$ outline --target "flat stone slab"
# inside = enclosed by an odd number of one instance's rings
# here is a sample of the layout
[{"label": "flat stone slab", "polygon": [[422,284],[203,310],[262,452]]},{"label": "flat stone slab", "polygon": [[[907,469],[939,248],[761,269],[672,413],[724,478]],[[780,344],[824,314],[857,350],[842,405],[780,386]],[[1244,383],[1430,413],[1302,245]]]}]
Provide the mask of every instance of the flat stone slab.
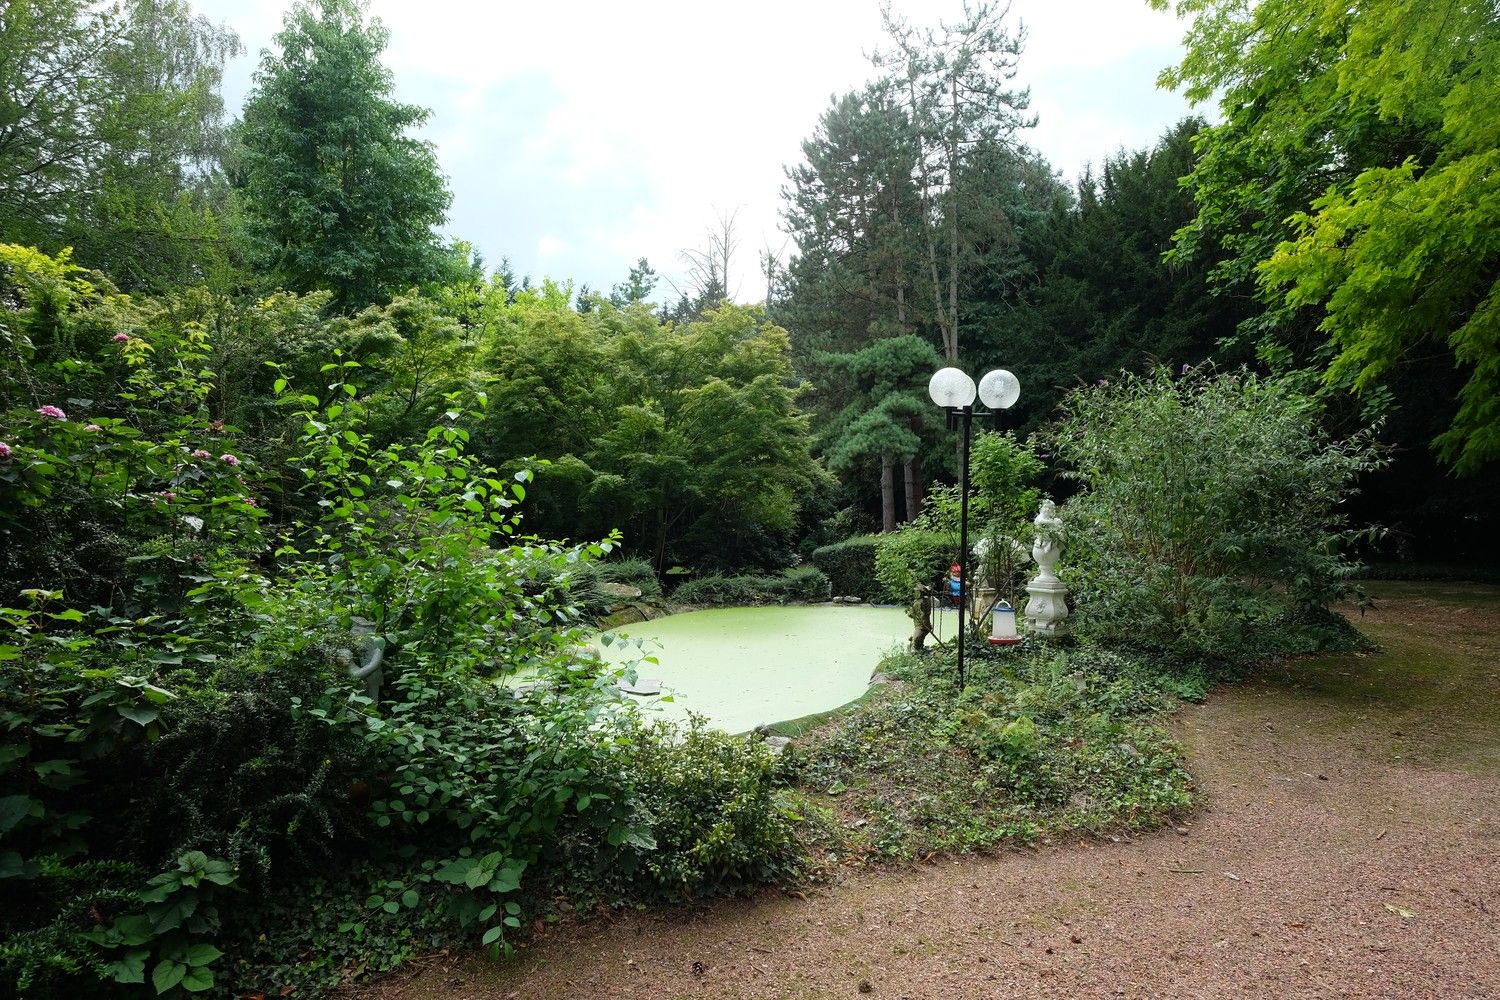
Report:
[{"label": "flat stone slab", "polygon": [[656,696],[661,694],[662,686],[661,680],[656,678],[639,678],[633,685],[623,678],[618,683],[618,689],[627,694],[643,696]]},{"label": "flat stone slab", "polygon": [[631,599],[639,598],[643,595],[640,588],[615,582],[603,581],[598,584],[601,591],[614,598]]}]

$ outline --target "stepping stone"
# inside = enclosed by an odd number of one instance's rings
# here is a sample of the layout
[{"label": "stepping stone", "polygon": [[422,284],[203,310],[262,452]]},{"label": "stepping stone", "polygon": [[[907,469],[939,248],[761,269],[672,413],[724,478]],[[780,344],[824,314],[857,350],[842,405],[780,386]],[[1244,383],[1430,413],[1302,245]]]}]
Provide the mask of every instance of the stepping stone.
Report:
[{"label": "stepping stone", "polygon": [[662,687],[660,679],[650,678],[638,678],[634,685],[630,684],[626,679],[622,678],[618,683],[618,689],[627,694],[645,696],[655,696],[661,694]]}]

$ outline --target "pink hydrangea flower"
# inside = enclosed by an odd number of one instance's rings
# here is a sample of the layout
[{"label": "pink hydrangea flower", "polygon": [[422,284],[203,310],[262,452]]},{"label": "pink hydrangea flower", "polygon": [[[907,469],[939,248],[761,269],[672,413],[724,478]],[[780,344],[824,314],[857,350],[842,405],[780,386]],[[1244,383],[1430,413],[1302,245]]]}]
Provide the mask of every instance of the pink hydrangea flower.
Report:
[{"label": "pink hydrangea flower", "polygon": [[238,465],[240,461],[235,455],[227,453],[220,456],[220,460],[233,467]]},{"label": "pink hydrangea flower", "polygon": [[248,498],[244,498],[244,502],[249,506],[254,507],[258,506],[257,502],[254,498],[250,498],[246,497]]},{"label": "pink hydrangea flower", "polygon": [[130,339],[129,335],[123,332],[120,332],[115,334],[112,338],[114,342],[121,343],[126,342]]},{"label": "pink hydrangea flower", "polygon": [[40,415],[54,419],[66,419],[66,413],[61,409],[54,405],[48,404],[37,409],[36,412]]},{"label": "pink hydrangea flower", "polygon": [[0,460],[11,460],[13,453],[10,445],[4,442],[0,442]]},{"label": "pink hydrangea flower", "polygon": [[202,449],[197,449],[192,452],[192,457],[195,459],[206,459],[211,457],[211,453],[209,451]]},{"label": "pink hydrangea flower", "polygon": [[98,431],[102,431],[103,428],[97,424],[91,423],[86,425],[85,430],[97,432]]},{"label": "pink hydrangea flower", "polygon": [[159,491],[157,495],[168,502],[174,501],[176,498],[175,492],[171,491]]}]

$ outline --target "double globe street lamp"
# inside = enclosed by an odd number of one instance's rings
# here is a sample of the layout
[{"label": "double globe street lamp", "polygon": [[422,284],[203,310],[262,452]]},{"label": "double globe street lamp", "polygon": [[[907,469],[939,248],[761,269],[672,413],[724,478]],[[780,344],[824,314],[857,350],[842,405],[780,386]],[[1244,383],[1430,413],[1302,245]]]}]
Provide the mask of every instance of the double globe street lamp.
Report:
[{"label": "double globe street lamp", "polygon": [[998,418],[1001,411],[1011,408],[1019,400],[1020,384],[1015,375],[1004,369],[992,370],[982,377],[977,387],[969,375],[956,367],[946,367],[936,372],[929,381],[929,394],[933,401],[946,412],[948,429],[962,428],[960,487],[961,506],[960,527],[957,656],[958,687],[962,690],[965,684],[965,644],[967,629],[966,617],[969,585],[967,532],[971,434],[976,396]]}]

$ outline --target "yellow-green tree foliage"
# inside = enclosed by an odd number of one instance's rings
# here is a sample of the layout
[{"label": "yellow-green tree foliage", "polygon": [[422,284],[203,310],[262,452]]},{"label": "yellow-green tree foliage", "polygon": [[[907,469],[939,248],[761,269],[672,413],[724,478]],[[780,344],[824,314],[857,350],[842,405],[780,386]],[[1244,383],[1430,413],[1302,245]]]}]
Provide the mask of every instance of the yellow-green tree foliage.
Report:
[{"label": "yellow-green tree foliage", "polygon": [[[1200,205],[1198,219],[1178,235],[1179,253],[1210,235],[1221,235],[1233,255],[1217,276],[1228,282],[1253,279],[1269,309],[1262,332],[1286,331],[1288,316],[1311,307],[1326,341],[1321,356],[1326,384],[1362,393],[1384,382],[1411,356],[1445,349],[1465,378],[1452,424],[1433,442],[1443,459],[1459,472],[1471,472],[1500,457],[1500,65],[1500,7],[1492,0],[1179,0],[1177,15],[1192,19],[1184,60],[1161,78],[1197,101],[1219,95],[1224,119],[1200,135],[1201,158],[1189,180]],[[1174,6],[1169,0],[1149,0],[1158,10]]]}]

